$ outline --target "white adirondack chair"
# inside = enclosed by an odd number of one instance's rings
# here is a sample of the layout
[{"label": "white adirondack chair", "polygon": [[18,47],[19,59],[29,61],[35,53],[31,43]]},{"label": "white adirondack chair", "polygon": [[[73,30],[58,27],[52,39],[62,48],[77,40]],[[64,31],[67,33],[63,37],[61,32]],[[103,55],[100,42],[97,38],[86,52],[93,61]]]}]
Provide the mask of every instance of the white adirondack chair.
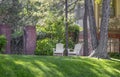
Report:
[{"label": "white adirondack chair", "polygon": [[83,43],[79,43],[75,45],[74,49],[68,49],[68,53],[69,57],[71,55],[80,55],[80,51],[82,47]]},{"label": "white adirondack chair", "polygon": [[56,43],[56,48],[53,48],[53,55],[59,55],[63,56],[64,49],[64,45],[62,43],[58,43],[57,45]]}]

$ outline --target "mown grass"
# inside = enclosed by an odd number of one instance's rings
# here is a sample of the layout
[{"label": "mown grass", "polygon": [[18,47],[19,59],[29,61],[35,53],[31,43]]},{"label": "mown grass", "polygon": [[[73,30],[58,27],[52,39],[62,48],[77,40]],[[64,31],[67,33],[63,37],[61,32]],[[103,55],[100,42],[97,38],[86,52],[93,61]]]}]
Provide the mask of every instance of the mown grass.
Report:
[{"label": "mown grass", "polygon": [[16,55],[4,55],[0,54],[0,77],[120,77],[120,60],[118,59],[107,60],[101,59],[92,58],[82,57],[69,57],[47,56],[34,56]]}]

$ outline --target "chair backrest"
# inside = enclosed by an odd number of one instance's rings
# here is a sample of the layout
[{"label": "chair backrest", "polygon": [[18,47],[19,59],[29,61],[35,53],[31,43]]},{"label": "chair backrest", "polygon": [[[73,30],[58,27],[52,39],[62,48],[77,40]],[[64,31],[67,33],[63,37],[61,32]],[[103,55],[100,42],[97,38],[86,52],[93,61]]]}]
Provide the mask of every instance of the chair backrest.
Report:
[{"label": "chair backrest", "polygon": [[77,52],[77,53],[81,50],[82,46],[83,43],[79,43],[75,45],[73,52]]},{"label": "chair backrest", "polygon": [[64,44],[60,43],[59,43],[57,44],[56,45],[56,52],[63,52],[64,50]]}]

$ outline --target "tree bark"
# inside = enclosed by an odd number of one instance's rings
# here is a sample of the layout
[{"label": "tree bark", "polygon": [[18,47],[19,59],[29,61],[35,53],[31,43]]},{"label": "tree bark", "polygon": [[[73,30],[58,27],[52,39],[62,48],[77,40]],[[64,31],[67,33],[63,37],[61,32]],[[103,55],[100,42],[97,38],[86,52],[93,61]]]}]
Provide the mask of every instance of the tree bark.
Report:
[{"label": "tree bark", "polygon": [[67,56],[68,56],[68,0],[65,0],[65,33],[66,41],[66,45],[64,55]]},{"label": "tree bark", "polygon": [[87,0],[85,0],[85,9],[83,21],[83,32],[84,44],[83,54],[84,56],[88,56],[88,30],[87,21],[87,17],[88,13],[87,12],[88,8],[87,4]]},{"label": "tree bark", "polygon": [[95,57],[107,59],[109,59],[109,57],[107,53],[107,47],[108,33],[108,24],[110,16],[110,4],[111,0],[103,0],[102,5],[102,16],[100,30],[100,39],[99,44],[97,48],[90,56]]},{"label": "tree bark", "polygon": [[97,30],[96,25],[94,13],[93,4],[92,0],[87,0],[88,9],[89,15],[89,22],[90,30],[91,38],[92,48],[93,50],[97,48],[98,44],[97,33],[96,28]]}]

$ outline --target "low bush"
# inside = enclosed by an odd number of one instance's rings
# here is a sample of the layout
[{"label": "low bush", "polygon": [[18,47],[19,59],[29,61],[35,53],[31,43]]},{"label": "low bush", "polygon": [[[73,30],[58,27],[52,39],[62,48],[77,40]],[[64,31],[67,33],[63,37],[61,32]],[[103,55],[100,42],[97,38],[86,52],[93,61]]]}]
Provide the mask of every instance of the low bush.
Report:
[{"label": "low bush", "polygon": [[37,42],[37,46],[35,51],[35,55],[52,55],[53,53],[53,48],[55,47],[55,43],[53,42],[54,41],[49,38],[45,38],[47,39],[39,40]]},{"label": "low bush", "polygon": [[4,49],[5,46],[7,41],[6,42],[6,37],[4,35],[0,35],[0,53],[3,53]]},{"label": "low bush", "polygon": [[108,53],[110,57],[115,58],[116,58],[120,59],[120,53],[118,52],[112,52]]}]

